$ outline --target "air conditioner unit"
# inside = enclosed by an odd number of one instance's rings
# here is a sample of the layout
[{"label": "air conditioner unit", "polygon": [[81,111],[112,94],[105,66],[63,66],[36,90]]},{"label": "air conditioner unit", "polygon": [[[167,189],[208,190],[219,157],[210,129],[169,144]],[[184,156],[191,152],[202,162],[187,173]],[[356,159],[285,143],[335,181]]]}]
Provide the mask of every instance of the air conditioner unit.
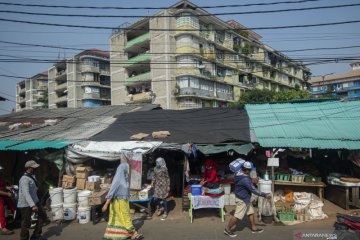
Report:
[{"label": "air conditioner unit", "polygon": [[200,69],[204,69],[205,67],[205,65],[199,65],[198,68]]}]

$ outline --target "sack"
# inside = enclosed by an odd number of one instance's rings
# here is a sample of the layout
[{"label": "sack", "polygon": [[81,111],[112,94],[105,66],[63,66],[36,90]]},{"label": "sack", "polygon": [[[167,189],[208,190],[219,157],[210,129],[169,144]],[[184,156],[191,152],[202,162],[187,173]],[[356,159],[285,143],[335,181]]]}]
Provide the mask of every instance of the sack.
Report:
[{"label": "sack", "polygon": [[239,170],[240,172],[240,170],[242,166],[245,161],[244,159],[239,158],[235,160],[229,164],[229,166],[230,170],[234,173],[237,173]]}]

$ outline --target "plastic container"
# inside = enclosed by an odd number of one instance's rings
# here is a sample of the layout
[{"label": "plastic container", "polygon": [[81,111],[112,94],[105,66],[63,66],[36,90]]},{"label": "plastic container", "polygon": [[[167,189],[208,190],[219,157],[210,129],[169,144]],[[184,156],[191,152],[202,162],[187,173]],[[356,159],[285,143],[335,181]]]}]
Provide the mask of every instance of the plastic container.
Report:
[{"label": "plastic container", "polygon": [[90,222],[91,214],[91,207],[87,207],[83,208],[79,207],[78,210],[78,220],[80,224],[85,224],[89,222]]},{"label": "plastic container", "polygon": [[271,193],[272,191],[272,181],[270,180],[264,180],[260,179],[259,182],[259,191],[265,193]]},{"label": "plastic container", "polygon": [[245,161],[246,160],[244,160],[240,158],[238,159],[237,159],[230,163],[229,166],[230,170],[234,173],[236,173],[240,170],[242,166]]},{"label": "plastic container", "polygon": [[266,172],[264,175],[264,180],[267,181],[269,180],[269,175],[267,171]]},{"label": "plastic container", "polygon": [[76,219],[76,203],[71,203],[67,204],[65,202],[63,206],[64,214],[64,220],[72,220]]},{"label": "plastic container", "polygon": [[62,220],[64,216],[63,206],[62,202],[61,204],[52,204],[51,207],[52,220],[54,221],[58,220]]},{"label": "plastic container", "polygon": [[224,194],[230,194],[231,192],[231,184],[223,184]]},{"label": "plastic container", "polygon": [[87,190],[82,191],[78,192],[78,203],[79,207],[88,207],[89,205],[89,198],[92,192]]},{"label": "plastic container", "polygon": [[193,196],[197,196],[202,195],[202,185],[198,184],[194,185],[191,185],[190,190],[191,188],[191,193]]},{"label": "plastic container", "polygon": [[305,177],[304,181],[307,182],[321,182],[322,181],[321,177],[306,176]]},{"label": "plastic container", "polygon": [[100,176],[94,175],[90,176],[88,178],[89,183],[90,182],[96,182],[100,181]]},{"label": "plastic container", "polygon": [[304,182],[305,175],[292,175],[291,180],[292,182],[296,183],[300,183]]},{"label": "plastic container", "polygon": [[77,189],[75,188],[73,189],[65,189],[63,190],[64,200],[64,205],[65,203],[68,204],[68,203],[71,204],[76,203],[77,197]]},{"label": "plastic container", "polygon": [[51,205],[58,205],[63,203],[63,189],[61,188],[52,188],[54,189],[50,189],[49,192],[50,197],[51,201]]}]

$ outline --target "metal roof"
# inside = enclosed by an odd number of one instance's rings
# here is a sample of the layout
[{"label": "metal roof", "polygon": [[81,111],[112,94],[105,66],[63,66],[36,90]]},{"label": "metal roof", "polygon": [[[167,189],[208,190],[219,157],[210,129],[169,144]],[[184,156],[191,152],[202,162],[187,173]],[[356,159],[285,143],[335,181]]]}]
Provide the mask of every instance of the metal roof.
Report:
[{"label": "metal roof", "polygon": [[249,116],[251,130],[255,133],[258,143],[263,147],[290,147],[311,148],[334,149],[360,149],[360,101],[338,102],[340,101],[330,101],[326,102],[292,103],[276,104],[264,104],[246,105],[246,109]]},{"label": "metal roof", "polygon": [[27,150],[44,149],[49,148],[60,149],[65,147],[77,141],[65,140],[55,140],[51,141],[43,140],[32,140],[34,141],[29,141],[21,142],[18,144],[13,145],[6,148],[3,150],[14,150],[23,151]]},{"label": "metal roof", "polygon": [[[108,126],[115,121],[117,116],[123,113],[134,111],[144,111],[153,109],[159,106],[150,104],[148,105],[128,105],[108,106],[89,108],[76,108],[48,109],[26,110],[19,112],[1,116],[0,119],[0,140],[18,140],[22,141],[41,140],[85,140],[99,133],[108,127]],[[29,121],[33,125],[28,128],[21,128],[18,130],[13,131],[9,130],[9,125],[16,123],[24,123]],[[47,119],[57,119],[58,123],[52,126],[47,126],[43,123]]]}]

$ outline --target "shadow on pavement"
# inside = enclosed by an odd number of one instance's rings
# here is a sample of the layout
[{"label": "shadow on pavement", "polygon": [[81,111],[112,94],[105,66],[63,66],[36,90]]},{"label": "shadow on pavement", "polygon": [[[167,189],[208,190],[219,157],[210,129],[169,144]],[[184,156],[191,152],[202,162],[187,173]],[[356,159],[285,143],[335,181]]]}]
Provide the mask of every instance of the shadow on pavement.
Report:
[{"label": "shadow on pavement", "polygon": [[55,225],[48,227],[46,231],[43,235],[45,238],[49,238],[55,236],[61,236],[61,234],[64,228],[68,227],[72,222],[70,221],[61,221]]}]

